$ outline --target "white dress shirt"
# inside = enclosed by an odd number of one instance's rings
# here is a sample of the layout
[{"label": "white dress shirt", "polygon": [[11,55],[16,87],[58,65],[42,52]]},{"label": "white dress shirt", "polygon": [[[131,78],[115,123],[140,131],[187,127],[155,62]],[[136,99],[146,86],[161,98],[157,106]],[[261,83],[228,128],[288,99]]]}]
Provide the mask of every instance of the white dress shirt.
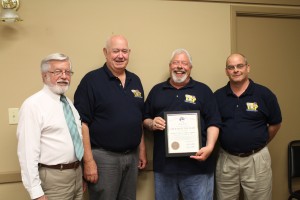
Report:
[{"label": "white dress shirt", "polygon": [[[32,199],[42,196],[44,193],[41,187],[41,181],[39,177],[38,163],[49,165],[65,164],[77,161],[72,140],[64,115],[62,102],[60,100],[60,95],[53,93],[45,84],[43,89],[25,100],[20,109],[19,116],[19,121],[17,129],[18,147],[17,153],[19,158],[21,169],[22,180],[25,187],[29,193]],[[68,99],[70,105],[73,112],[80,136],[82,139],[81,130],[81,124],[80,117],[72,102]]]}]

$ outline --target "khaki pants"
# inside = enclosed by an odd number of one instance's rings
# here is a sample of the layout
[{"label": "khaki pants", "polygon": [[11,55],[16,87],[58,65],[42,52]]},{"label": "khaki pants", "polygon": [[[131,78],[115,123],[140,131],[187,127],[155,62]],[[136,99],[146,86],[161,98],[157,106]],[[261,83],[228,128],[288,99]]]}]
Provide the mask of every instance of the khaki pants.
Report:
[{"label": "khaki pants", "polygon": [[240,157],[229,154],[222,149],[220,149],[219,157],[217,162],[216,173],[216,195],[218,200],[238,200],[239,198],[240,188],[242,188],[244,193],[244,200],[272,200],[272,179],[271,160],[269,152],[267,146],[260,151],[250,156],[246,157]]},{"label": "khaki pants", "polygon": [[41,178],[42,183],[41,185],[43,189],[45,194],[48,198],[48,200],[82,200],[83,196],[82,181],[82,170],[80,165],[76,170],[72,169],[63,170],[46,168],[47,167],[41,167],[39,170],[40,180]]}]

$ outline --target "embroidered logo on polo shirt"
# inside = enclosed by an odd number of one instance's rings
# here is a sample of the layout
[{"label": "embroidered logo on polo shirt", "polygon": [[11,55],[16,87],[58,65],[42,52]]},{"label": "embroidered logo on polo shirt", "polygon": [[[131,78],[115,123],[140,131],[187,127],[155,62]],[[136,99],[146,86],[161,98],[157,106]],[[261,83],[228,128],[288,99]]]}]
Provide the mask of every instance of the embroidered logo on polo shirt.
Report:
[{"label": "embroidered logo on polo shirt", "polygon": [[185,97],[185,102],[195,104],[196,100],[196,97],[192,95],[186,94]]},{"label": "embroidered logo on polo shirt", "polygon": [[141,98],[142,98],[141,92],[138,90],[131,90],[131,91],[134,95],[134,97]]},{"label": "embroidered logo on polo shirt", "polygon": [[259,111],[257,111],[258,105],[256,102],[248,102],[246,103],[247,107],[246,111],[257,112]]}]

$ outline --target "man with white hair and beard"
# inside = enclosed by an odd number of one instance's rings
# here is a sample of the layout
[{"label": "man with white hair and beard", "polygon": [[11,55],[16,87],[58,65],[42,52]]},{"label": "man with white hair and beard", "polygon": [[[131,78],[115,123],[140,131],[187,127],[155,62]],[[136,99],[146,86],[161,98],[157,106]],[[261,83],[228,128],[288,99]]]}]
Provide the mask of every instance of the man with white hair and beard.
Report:
[{"label": "man with white hair and beard", "polygon": [[[221,120],[215,99],[211,90],[208,86],[203,83],[193,80],[190,76],[192,65],[192,60],[190,54],[184,49],[176,49],[172,54],[169,64],[170,77],[168,80],[154,86],[151,90],[145,102],[145,112],[143,124],[148,129],[153,132],[154,138],[154,147],[153,160],[155,184],[155,200],[178,199],[180,192],[185,200],[209,200],[213,199],[214,178],[215,160],[212,154],[219,132],[219,128],[221,124]],[[166,125],[165,112],[169,112],[174,111],[183,112],[196,111],[201,112],[197,122],[202,125],[199,131],[202,137],[202,148],[196,150],[195,155],[183,156],[178,156],[166,157],[166,150],[165,132]],[[185,135],[186,133],[182,132],[179,134]]]},{"label": "man with white hair and beard", "polygon": [[29,194],[31,199],[46,200],[55,200],[59,199],[70,200],[82,200],[83,193],[82,182],[82,172],[80,164],[83,154],[83,150],[81,130],[81,123],[79,115],[77,111],[70,100],[63,95],[68,90],[73,72],[71,68],[71,63],[69,59],[66,55],[58,53],[53,53],[41,61],[41,73],[44,85],[43,89],[33,95],[25,100],[21,107],[19,115],[19,123],[17,128],[18,146],[17,151],[21,168],[22,181]]}]

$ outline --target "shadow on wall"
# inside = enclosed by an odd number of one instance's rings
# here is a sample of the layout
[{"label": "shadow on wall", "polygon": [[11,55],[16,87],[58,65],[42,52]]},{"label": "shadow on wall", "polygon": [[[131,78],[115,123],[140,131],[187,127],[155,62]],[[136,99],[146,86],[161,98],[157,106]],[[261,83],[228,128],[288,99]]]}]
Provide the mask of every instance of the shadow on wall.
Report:
[{"label": "shadow on wall", "polygon": [[19,39],[18,37],[22,35],[22,34],[19,33],[24,33],[24,29],[23,31],[22,28],[18,26],[13,26],[9,24],[5,24],[0,26],[0,37],[5,39],[0,40],[0,49],[6,49],[6,45],[7,47],[10,43],[15,41]]}]

